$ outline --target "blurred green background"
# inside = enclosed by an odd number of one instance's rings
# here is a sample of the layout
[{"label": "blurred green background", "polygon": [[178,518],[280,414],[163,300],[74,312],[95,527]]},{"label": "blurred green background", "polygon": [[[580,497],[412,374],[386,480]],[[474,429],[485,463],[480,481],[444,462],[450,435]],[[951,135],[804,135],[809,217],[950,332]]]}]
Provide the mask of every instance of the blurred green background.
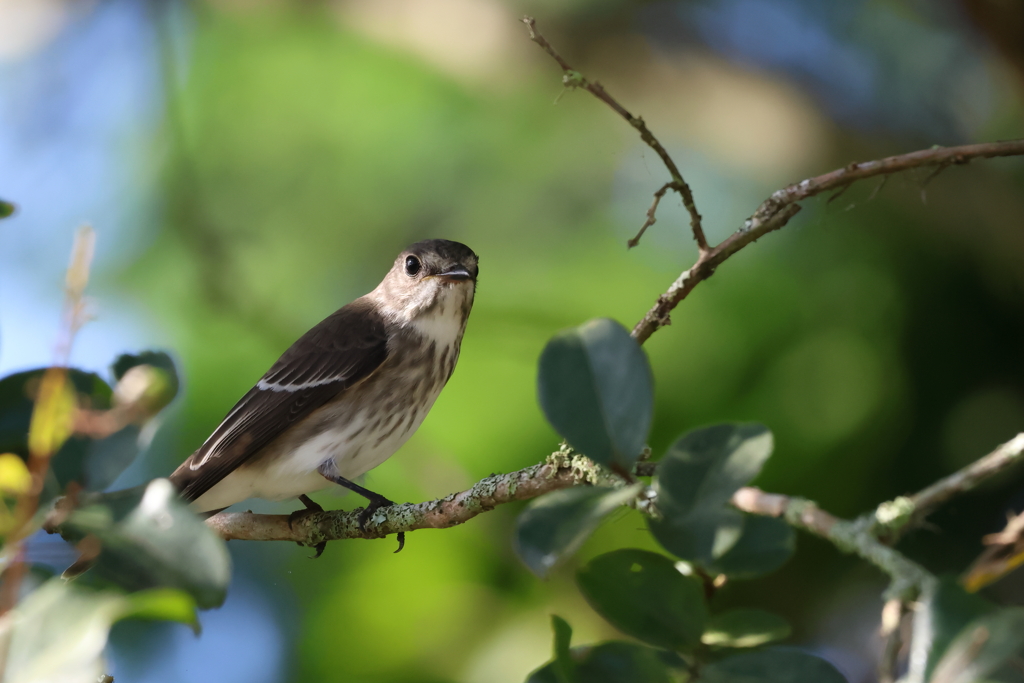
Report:
[{"label": "blurred green background", "polygon": [[[376,285],[400,249],[419,238],[443,237],[468,243],[481,257],[480,284],[457,372],[419,432],[397,455],[367,476],[366,485],[398,501],[429,501],[487,476],[536,463],[558,445],[534,398],[536,361],[546,340],[561,328],[604,315],[632,326],[697,254],[678,198],[668,196],[638,249],[624,248],[667,173],[629,126],[585,92],[562,92],[558,67],[531,42],[518,18],[527,11],[575,68],[600,82],[659,136],[691,184],[711,242],[722,241],[775,188],[849,163],[926,147],[1024,136],[1024,10],[1016,3],[894,0],[676,0],[671,2],[458,0],[216,1],[12,0],[0,6],[0,189],[20,210],[0,227],[0,370],[48,363],[59,311],[61,273],[77,222],[93,221],[100,239],[91,290],[98,319],[82,332],[73,361],[99,370],[119,352],[153,345],[175,353],[186,386],[146,457],[121,479],[124,485],[167,473],[203,441],[231,406],[295,338],[327,314]],[[861,183],[833,201],[813,199],[790,225],[735,256],[694,292],[646,345],[656,376],[655,456],[683,431],[717,421],[762,421],[776,433],[776,454],[757,483],[766,489],[808,496],[838,515],[855,515],[890,497],[915,490],[992,449],[1024,426],[1024,162],[1012,158]],[[236,575],[227,605],[205,615],[199,641],[180,625],[119,626],[112,647],[115,677],[136,681],[335,681],[500,683],[518,681],[550,656],[549,613],[568,618],[581,644],[614,635],[577,594],[569,565],[541,583],[514,559],[509,538],[519,506],[506,506],[451,530],[414,532],[398,556],[392,540],[337,542],[313,563],[310,550],[274,543],[231,543]],[[776,609],[795,624],[794,642],[829,658],[854,682],[873,678],[883,577],[818,541],[801,535],[797,557],[771,577],[725,586],[715,601]],[[959,572],[981,551],[980,536],[999,529],[1007,508],[1024,506],[1024,490],[1011,479],[952,503],[902,546],[936,572]],[[589,540],[577,562],[618,546],[654,547],[638,515],[624,511]],[[1024,603],[1024,581],[1011,576],[989,591],[1000,602]],[[361,498],[314,495],[328,508],[361,506]],[[256,502],[254,510],[290,511],[295,505]]]}]

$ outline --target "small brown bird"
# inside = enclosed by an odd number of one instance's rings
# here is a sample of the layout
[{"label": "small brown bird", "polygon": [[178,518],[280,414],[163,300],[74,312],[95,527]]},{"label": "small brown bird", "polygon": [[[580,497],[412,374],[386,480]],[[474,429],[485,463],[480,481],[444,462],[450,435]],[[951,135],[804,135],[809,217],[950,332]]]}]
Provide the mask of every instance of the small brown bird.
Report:
[{"label": "small brown bird", "polygon": [[[401,252],[388,274],[374,290],[333,313],[297,340],[230,412],[203,445],[169,476],[196,512],[214,512],[251,497],[278,500],[297,497],[309,508],[322,509],[305,495],[337,483],[366,497],[370,503],[359,520],[363,525],[377,508],[393,502],[352,482],[391,456],[418,428],[454,370],[474,298],[479,258],[466,245],[448,240],[424,240]],[[399,551],[405,538],[399,534]]]}]

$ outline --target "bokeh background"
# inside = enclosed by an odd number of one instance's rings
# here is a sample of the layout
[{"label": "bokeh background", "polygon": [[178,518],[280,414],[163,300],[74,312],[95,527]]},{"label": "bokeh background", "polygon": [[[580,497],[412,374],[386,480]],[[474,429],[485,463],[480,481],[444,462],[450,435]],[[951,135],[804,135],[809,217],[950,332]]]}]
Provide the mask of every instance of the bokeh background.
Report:
[{"label": "bokeh background", "polygon": [[[481,256],[481,284],[457,371],[417,436],[365,482],[398,501],[432,500],[487,476],[537,463],[558,444],[535,403],[535,367],[543,343],[558,329],[601,315],[632,325],[696,254],[678,198],[668,198],[638,249],[624,248],[667,173],[630,127],[585,92],[562,92],[559,70],[528,38],[519,18],[526,11],[573,65],[603,84],[657,133],[692,185],[710,240],[723,240],[773,189],[848,163],[926,147],[1024,136],[1024,5],[993,0],[675,0],[670,2],[478,0],[176,0],[0,0],[0,196],[19,205],[18,215],[0,224],[0,372],[48,364],[59,324],[62,276],[75,227],[88,220],[99,231],[92,294],[96,319],[79,334],[72,361],[101,372],[120,351],[166,348],[179,362],[185,385],[144,459],[122,477],[123,486],[167,473],[204,439],[234,402],[297,336],[334,309],[375,286],[401,247],[424,237],[446,237],[468,243]],[[921,486],[987,452],[1024,427],[1024,162],[1010,158],[862,183],[834,200],[813,199],[789,226],[741,252],[694,292],[647,345],[657,380],[656,456],[684,430],[716,421],[757,420],[774,430],[778,449],[758,483],[768,489],[811,497],[836,514],[852,515]],[[570,565],[542,583],[516,561],[509,543],[517,506],[507,506],[451,530],[414,532],[399,556],[392,540],[335,542],[317,562],[292,544],[231,543],[236,572],[226,605],[204,615],[201,638],[179,625],[122,624],[113,633],[111,674],[127,682],[335,681],[500,683],[518,681],[550,656],[549,613],[568,618],[580,643],[616,636],[577,595]],[[873,678],[883,577],[823,543],[801,535],[796,558],[771,577],[725,586],[715,602],[772,608],[793,621],[795,643],[829,658],[854,682]],[[961,572],[1024,494],[1012,477],[950,505],[902,546],[936,572]],[[639,516],[625,511],[589,540],[578,560],[623,545],[653,547]],[[1024,602],[1024,582],[1010,576],[987,593],[1000,602]],[[327,507],[358,507],[361,499],[315,495]],[[255,510],[290,511],[295,505],[253,502]],[[60,547],[41,542],[36,556],[60,556]]]}]

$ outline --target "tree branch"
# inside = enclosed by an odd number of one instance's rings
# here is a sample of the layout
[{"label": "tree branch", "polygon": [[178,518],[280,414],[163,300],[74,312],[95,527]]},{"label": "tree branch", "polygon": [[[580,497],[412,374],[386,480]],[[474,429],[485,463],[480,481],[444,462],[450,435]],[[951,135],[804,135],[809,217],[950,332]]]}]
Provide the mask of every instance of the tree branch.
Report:
[{"label": "tree branch", "polygon": [[674,186],[670,181],[657,190],[654,194],[652,203],[646,214],[646,219],[636,235],[627,242],[627,246],[630,248],[636,247],[640,240],[647,229],[656,223],[656,212],[659,204],[666,191]]},{"label": "tree branch", "polygon": [[947,477],[908,497],[915,510],[911,521],[918,521],[952,498],[974,488],[984,480],[1004,471],[1019,462],[1024,451],[1024,431],[987,455]]},{"label": "tree branch", "polygon": [[710,277],[721,263],[741,249],[766,234],[782,227],[800,210],[799,202],[824,192],[844,188],[856,181],[871,177],[882,176],[921,167],[942,167],[966,164],[975,159],[1024,155],[1024,140],[1007,141],[950,147],[936,147],[868,162],[853,163],[825,174],[804,180],[774,192],[740,228],[720,244],[706,252],[701,252],[696,262],[675,281],[631,332],[641,344],[657,329],[669,323],[669,314],[693,289],[698,283]]},{"label": "tree branch", "polygon": [[[700,253],[704,254],[709,248],[701,225],[702,218],[695,205],[693,194],[674,161],[649,129],[641,117],[635,117],[610,95],[603,88],[599,83],[590,81],[572,68],[537,30],[535,19],[527,15],[522,21],[527,25],[531,39],[549,54],[563,70],[563,84],[569,88],[583,88],[607,105],[638,131],[642,140],[658,154],[673,180],[656,193],[656,200],[648,214],[650,223],[640,230],[640,234],[654,222],[653,213],[661,196],[669,187],[679,193],[691,219],[691,228]],[[630,246],[635,246],[638,236],[630,241]]]},{"label": "tree branch", "polygon": [[428,528],[447,528],[461,524],[501,504],[534,498],[549,492],[583,483],[591,484],[608,481],[608,476],[586,457],[575,454],[565,445],[541,463],[507,474],[493,475],[482,480],[467,490],[435,500],[416,504],[409,503],[379,508],[362,530],[357,521],[362,508],[351,511],[327,511],[310,513],[290,523],[290,515],[270,515],[247,512],[223,512],[209,518],[206,523],[226,540],[270,540],[293,541],[310,547],[324,541],[361,538],[366,539],[382,538],[389,534]]},{"label": "tree branch", "polygon": [[902,496],[882,504],[869,516],[877,534],[884,534],[888,543],[895,543],[904,532],[920,523],[937,508],[954,497],[974,488],[983,481],[1010,468],[1021,460],[1024,453],[1024,431],[987,455],[918,492],[910,496]]},{"label": "tree branch", "polygon": [[935,577],[920,565],[908,559],[904,555],[878,540],[873,527],[868,520],[861,519],[852,521],[840,519],[821,509],[811,500],[778,494],[766,493],[755,487],[743,487],[734,494],[731,501],[734,506],[743,511],[764,516],[780,517],[793,527],[802,529],[829,541],[840,551],[857,555],[877,567],[890,577],[891,583],[885,595],[887,599],[914,600],[923,592],[928,592],[936,583]]}]

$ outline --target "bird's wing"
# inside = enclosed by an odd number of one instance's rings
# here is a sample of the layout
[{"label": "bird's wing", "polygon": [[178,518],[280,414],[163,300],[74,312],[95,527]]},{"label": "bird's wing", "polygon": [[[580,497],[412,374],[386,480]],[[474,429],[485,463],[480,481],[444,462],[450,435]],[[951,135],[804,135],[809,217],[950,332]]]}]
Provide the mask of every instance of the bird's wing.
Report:
[{"label": "bird's wing", "polygon": [[289,428],[345,390],[372,374],[387,358],[387,330],[383,319],[367,301],[358,300],[339,310],[311,329],[290,347],[251,390],[234,407],[204,444],[170,476],[186,501],[194,501]]}]

